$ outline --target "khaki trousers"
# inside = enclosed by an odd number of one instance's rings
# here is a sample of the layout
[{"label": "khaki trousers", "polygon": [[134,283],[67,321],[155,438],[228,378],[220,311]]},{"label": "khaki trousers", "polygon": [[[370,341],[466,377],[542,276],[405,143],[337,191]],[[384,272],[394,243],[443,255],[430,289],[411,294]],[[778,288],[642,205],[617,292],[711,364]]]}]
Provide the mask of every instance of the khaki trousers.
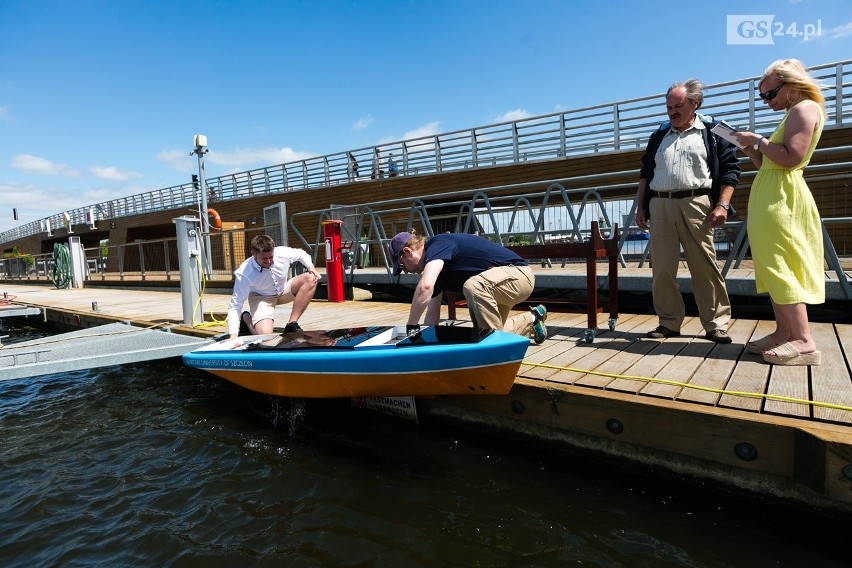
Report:
[{"label": "khaki trousers", "polygon": [[652,269],[652,290],[654,307],[661,325],[679,332],[685,316],[685,306],[676,280],[681,245],[685,254],[700,321],[705,331],[726,330],[731,316],[731,307],[724,280],[717,265],[712,232],[706,220],[710,205],[710,197],[705,196],[678,199],[652,198],[650,204],[651,223],[650,230],[650,250]]},{"label": "khaki trousers", "polygon": [[528,298],[533,291],[535,278],[531,268],[527,266],[502,266],[492,268],[468,279],[463,288],[463,293],[467,301],[472,322],[475,328],[501,330],[529,337],[532,330],[533,318],[531,313],[525,312],[509,317],[510,312],[514,306]]}]

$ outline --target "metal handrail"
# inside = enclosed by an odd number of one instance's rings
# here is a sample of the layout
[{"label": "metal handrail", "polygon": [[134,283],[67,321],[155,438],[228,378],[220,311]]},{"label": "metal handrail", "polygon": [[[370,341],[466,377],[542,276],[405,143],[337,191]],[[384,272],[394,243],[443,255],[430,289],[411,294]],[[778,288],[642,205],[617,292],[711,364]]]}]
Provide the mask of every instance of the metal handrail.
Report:
[{"label": "metal handrail", "polygon": [[[491,221],[490,232],[477,221],[477,232],[505,245],[511,231],[516,214],[531,216],[534,229],[523,233],[531,243],[543,242],[549,237],[567,234],[576,241],[588,233],[592,219],[584,219],[586,205],[591,201],[597,204],[607,226],[614,226],[603,207],[604,199],[600,194],[635,187],[634,182],[565,190],[565,185],[582,179],[598,181],[623,176],[629,172],[619,172],[576,177],[565,180],[542,181],[449,192],[430,196],[436,203],[427,207],[420,198],[399,198],[366,204],[301,212],[291,216],[290,225],[294,235],[312,254],[315,261],[322,241],[318,227],[316,239],[312,243],[299,231],[296,221],[317,216],[317,228],[324,219],[337,218],[344,221],[343,230],[359,252],[362,245],[378,244],[389,279],[393,283],[392,268],[384,248],[389,241],[387,227],[406,231],[414,227],[413,219],[419,218],[421,232],[428,237],[434,234],[428,210],[458,208],[453,232],[471,232],[471,220],[474,216]],[[836,273],[846,299],[852,299],[852,290],[825,225],[852,222],[851,217],[830,217],[822,219],[826,264]],[[739,229],[722,271],[725,276],[735,258],[737,268],[748,247],[744,221],[730,221],[724,227]],[[813,181],[849,179],[852,175],[826,176],[821,174],[830,170],[850,171],[852,162],[806,166],[805,171]],[[571,226],[557,231],[543,231],[546,210],[553,207],[564,208],[570,218]],[[619,261],[625,267],[624,249],[629,231],[639,228],[634,225],[637,204],[634,196],[626,224],[618,242]],[[506,232],[501,231],[495,218],[495,210],[512,215]],[[852,146],[821,150],[826,155],[848,151]],[[554,206],[549,200],[556,191],[562,202]],[[405,213],[407,217],[406,225],[392,228]],[[523,192],[527,188],[539,188],[547,183],[545,191]],[[641,255],[640,267],[644,264],[648,247]],[[537,215],[531,206],[532,202],[539,203]],[[352,262],[350,268],[350,276],[357,262]],[[746,177],[752,177],[757,172],[747,172]],[[506,190],[513,190],[506,196]]]},{"label": "metal handrail", "polygon": [[[348,168],[350,151],[360,164],[358,181],[370,181],[370,171],[378,155],[382,156],[377,169],[384,169],[391,152],[400,164],[400,175],[421,175],[470,168],[477,168],[606,152],[633,150],[643,147],[649,134],[667,119],[658,93],[654,95],[444,133],[436,135],[386,143],[208,179],[206,184],[215,197],[212,201],[238,199],[259,195],[311,189],[350,182]],[[780,116],[762,105],[756,94],[757,76],[708,86],[702,112],[727,121],[737,127],[758,131],[771,130],[780,120]],[[197,207],[200,199],[192,184],[186,183],[66,211],[72,225],[85,224],[87,215],[96,221],[188,207]],[[828,114],[826,128],[838,128],[852,124],[852,59],[808,68],[814,78],[823,83]],[[0,244],[43,232],[47,223],[54,228],[66,224],[62,212],[0,233]]]}]

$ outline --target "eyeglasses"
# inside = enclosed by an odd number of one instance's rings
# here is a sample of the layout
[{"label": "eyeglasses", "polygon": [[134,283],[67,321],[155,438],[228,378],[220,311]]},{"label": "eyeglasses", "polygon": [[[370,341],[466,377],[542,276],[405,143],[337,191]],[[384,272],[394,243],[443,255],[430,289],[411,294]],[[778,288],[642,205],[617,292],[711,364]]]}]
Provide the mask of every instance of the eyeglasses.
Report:
[{"label": "eyeglasses", "polygon": [[774,99],[777,95],[779,91],[786,83],[781,83],[776,87],[766,92],[758,92],[760,98],[765,101],[770,101]]}]

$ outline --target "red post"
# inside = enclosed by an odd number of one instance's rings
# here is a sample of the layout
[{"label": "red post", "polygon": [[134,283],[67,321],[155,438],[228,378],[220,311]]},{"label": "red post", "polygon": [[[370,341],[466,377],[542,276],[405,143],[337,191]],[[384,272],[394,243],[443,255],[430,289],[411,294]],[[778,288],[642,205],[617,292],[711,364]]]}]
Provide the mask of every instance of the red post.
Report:
[{"label": "red post", "polygon": [[343,281],[343,271],[341,233],[341,226],[343,222],[339,220],[327,220],[322,222],[325,245],[325,261],[328,297],[328,301],[333,302],[341,302],[345,301]]}]

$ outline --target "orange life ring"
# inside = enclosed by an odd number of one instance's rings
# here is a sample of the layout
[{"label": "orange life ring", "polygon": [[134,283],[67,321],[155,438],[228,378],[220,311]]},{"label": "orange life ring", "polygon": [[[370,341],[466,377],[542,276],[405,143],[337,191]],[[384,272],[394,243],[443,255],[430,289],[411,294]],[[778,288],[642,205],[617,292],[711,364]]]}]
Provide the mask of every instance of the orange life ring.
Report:
[{"label": "orange life ring", "polygon": [[210,223],[213,229],[218,230],[222,230],[222,222],[221,218],[216,210],[209,207],[207,211],[210,218],[211,218]]}]

